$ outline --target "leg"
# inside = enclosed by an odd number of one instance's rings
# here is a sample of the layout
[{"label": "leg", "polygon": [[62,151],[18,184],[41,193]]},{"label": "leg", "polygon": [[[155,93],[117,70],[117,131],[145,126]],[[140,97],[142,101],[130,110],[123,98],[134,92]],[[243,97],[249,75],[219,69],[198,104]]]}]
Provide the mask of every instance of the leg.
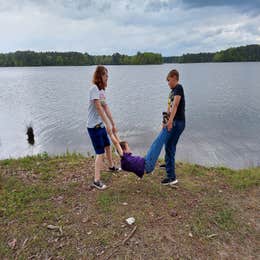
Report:
[{"label": "leg", "polygon": [[115,165],[113,165],[112,154],[110,145],[108,146],[106,146],[105,149],[106,156],[108,160],[109,164],[110,169],[111,168]]},{"label": "leg", "polygon": [[[112,157],[112,153],[110,144],[110,140],[109,140],[105,127],[103,130],[103,140],[105,148],[106,155],[109,162],[109,169],[110,171],[114,171],[116,172],[120,170],[120,169],[114,166],[114,163]],[[113,134],[111,134],[111,139],[117,143],[118,143],[118,139],[117,135],[115,138]]]},{"label": "leg", "polygon": [[149,173],[153,171],[155,167],[155,165],[158,159],[163,146],[169,134],[166,128],[163,128],[157,137],[152,144],[147,153],[145,157],[145,169],[146,173]]},{"label": "leg", "polygon": [[167,178],[174,179],[176,179],[175,170],[175,159],[176,145],[174,145],[173,138],[172,140],[168,140],[168,141],[165,145],[165,158],[166,166]]},{"label": "leg", "polygon": [[97,182],[100,180],[100,172],[103,167],[104,155],[105,154],[98,154],[96,155],[95,164],[95,172],[94,181]]},{"label": "leg", "polygon": [[100,128],[88,128],[88,132],[94,148],[96,153],[95,166],[94,181],[93,185],[97,188],[99,189],[103,189],[106,188],[106,185],[101,182],[100,179],[100,172],[103,166],[104,155],[105,151],[104,148],[104,144],[102,136],[102,129]]},{"label": "leg", "polygon": [[113,167],[112,154],[111,150],[110,143],[106,130],[106,128],[102,128],[102,137],[104,145],[105,153],[106,153],[106,157],[109,163],[109,167]]},{"label": "leg", "polygon": [[174,180],[176,179],[175,170],[175,156],[177,143],[181,134],[183,131],[185,127],[185,122],[176,120],[170,133],[169,137],[166,141],[165,146],[165,158],[166,166],[167,178]]}]

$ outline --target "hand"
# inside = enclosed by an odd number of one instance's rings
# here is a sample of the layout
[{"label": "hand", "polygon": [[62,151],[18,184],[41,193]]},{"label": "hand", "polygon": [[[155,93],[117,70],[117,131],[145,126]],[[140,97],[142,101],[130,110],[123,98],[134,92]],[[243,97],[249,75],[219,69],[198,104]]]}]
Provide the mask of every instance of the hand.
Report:
[{"label": "hand", "polygon": [[170,119],[167,123],[167,130],[170,132],[172,128],[173,124],[173,121],[171,120]]},{"label": "hand", "polygon": [[167,124],[162,123],[161,126],[160,130],[161,130],[166,127],[167,127]]}]

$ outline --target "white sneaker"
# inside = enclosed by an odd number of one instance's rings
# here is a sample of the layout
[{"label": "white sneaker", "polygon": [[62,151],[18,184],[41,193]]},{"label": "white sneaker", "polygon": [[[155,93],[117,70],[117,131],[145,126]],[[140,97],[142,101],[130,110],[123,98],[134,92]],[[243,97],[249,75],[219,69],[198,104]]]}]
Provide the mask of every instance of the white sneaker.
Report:
[{"label": "white sneaker", "polygon": [[170,182],[170,185],[174,185],[178,183],[178,180],[176,178],[174,181]]},{"label": "white sneaker", "polygon": [[161,181],[161,184],[166,185],[174,185],[178,183],[178,180],[177,179],[173,180],[166,177],[166,178]]},{"label": "white sneaker", "polygon": [[99,180],[100,181],[94,181],[92,185],[94,187],[100,190],[103,190],[107,188],[107,186]]}]

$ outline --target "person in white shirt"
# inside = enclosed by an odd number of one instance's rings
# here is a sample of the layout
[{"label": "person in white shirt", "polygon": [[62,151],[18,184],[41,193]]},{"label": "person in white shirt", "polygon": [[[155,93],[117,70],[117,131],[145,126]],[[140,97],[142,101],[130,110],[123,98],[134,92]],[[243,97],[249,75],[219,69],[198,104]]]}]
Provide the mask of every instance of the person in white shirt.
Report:
[{"label": "person in white shirt", "polygon": [[114,133],[114,135],[117,131],[116,125],[113,119],[111,112],[107,103],[106,104],[105,89],[107,88],[108,76],[108,71],[103,65],[97,66],[93,76],[93,85],[89,92],[89,99],[88,116],[87,125],[88,133],[92,142],[96,154],[95,165],[95,170],[93,186],[98,189],[104,189],[107,187],[100,179],[100,172],[103,166],[105,152],[109,163],[109,171],[116,171],[120,170],[114,165],[112,158],[112,154],[108,134]]}]

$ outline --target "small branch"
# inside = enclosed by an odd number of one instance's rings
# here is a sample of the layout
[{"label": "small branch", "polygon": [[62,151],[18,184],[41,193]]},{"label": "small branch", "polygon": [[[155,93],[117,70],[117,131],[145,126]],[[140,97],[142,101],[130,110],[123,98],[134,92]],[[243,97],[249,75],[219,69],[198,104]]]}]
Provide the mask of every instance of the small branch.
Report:
[{"label": "small branch", "polygon": [[137,226],[135,226],[129,235],[123,240],[122,245],[123,245],[132,237],[135,232],[137,228]]},{"label": "small branch", "polygon": [[134,234],[137,228],[137,226],[135,226],[128,236],[120,243],[120,242],[115,245],[114,246],[115,249],[114,249],[110,255],[105,258],[105,260],[107,260],[111,258],[119,249],[119,248],[121,245],[125,245],[125,244]]},{"label": "small branch", "polygon": [[119,249],[119,247],[118,247],[113,251],[112,252],[109,256],[108,256],[104,259],[107,260],[111,258]]}]

